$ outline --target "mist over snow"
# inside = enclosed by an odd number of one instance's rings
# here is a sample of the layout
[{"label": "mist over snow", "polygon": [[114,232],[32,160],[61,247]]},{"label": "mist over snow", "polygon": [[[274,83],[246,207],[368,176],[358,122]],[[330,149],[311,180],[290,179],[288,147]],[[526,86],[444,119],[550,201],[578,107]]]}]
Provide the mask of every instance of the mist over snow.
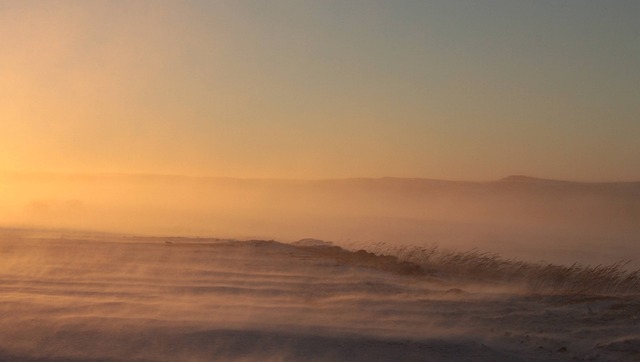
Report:
[{"label": "mist over snow", "polygon": [[[314,238],[342,243],[351,242],[380,242],[429,246],[435,244],[447,249],[468,250],[473,248],[527,260],[566,263],[607,264],[636,257],[640,236],[640,182],[581,183],[514,176],[491,182],[467,182],[401,178],[314,180],[285,180],[181,177],[177,176],[125,175],[2,174],[0,217],[6,226],[46,227],[93,230],[156,235],[209,236],[225,238],[255,238],[293,241],[304,238]],[[637,260],[632,260],[633,265],[640,266]]]},{"label": "mist over snow", "polygon": [[[0,234],[0,360],[5,361],[266,361],[529,361],[552,360],[635,361],[640,350],[639,301],[640,281],[636,273],[608,280],[629,285],[624,289],[588,289],[593,278],[608,278],[610,271],[600,270],[569,282],[575,291],[564,288],[530,289],[536,285],[519,280],[477,279],[477,273],[453,274],[441,264],[409,263],[391,255],[379,255],[364,250],[350,251],[315,239],[293,244],[257,240],[249,241],[175,237],[140,237],[109,234],[17,229],[1,229]],[[552,275],[539,274],[533,281],[561,280],[568,270],[543,268]],[[484,260],[475,256],[464,263],[473,269]]]},{"label": "mist over snow", "polygon": [[136,175],[2,174],[0,246],[0,361],[303,361],[541,361],[635,361],[640,351],[640,278],[637,260],[640,230],[640,183],[581,183],[516,176],[490,182],[465,182],[419,179],[275,180]]},{"label": "mist over snow", "polygon": [[189,0],[175,1],[0,1],[0,362],[48,362],[371,361],[382,362],[429,361],[527,362],[542,361],[640,362],[640,1],[448,1]]}]

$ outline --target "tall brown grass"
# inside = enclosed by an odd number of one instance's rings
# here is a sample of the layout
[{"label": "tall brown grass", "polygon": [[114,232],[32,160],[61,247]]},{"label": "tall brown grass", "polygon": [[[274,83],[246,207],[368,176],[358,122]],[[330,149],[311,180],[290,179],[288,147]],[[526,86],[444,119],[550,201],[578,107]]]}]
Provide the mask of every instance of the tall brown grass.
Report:
[{"label": "tall brown grass", "polygon": [[540,262],[533,262],[504,258],[495,253],[484,252],[474,249],[467,251],[449,251],[440,249],[436,244],[428,247],[412,245],[393,245],[382,242],[364,244],[360,243],[350,243],[344,247],[350,250],[364,249],[375,254],[395,256],[398,260],[413,263],[420,266],[425,272],[443,279],[454,280],[460,282],[481,282],[491,284],[508,284],[520,287],[527,293],[548,294],[585,294],[608,295],[625,295],[640,294],[640,270],[627,270],[628,262],[622,261],[609,265],[600,265],[592,266],[575,263],[569,266]]}]

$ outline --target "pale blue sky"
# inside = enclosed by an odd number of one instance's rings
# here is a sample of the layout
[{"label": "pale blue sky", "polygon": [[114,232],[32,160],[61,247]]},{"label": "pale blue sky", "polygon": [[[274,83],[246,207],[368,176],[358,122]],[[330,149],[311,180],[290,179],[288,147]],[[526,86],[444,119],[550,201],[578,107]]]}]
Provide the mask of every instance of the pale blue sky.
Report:
[{"label": "pale blue sky", "polygon": [[251,177],[322,178],[364,176],[395,176],[461,179],[492,179],[514,173],[579,180],[640,180],[640,1],[292,1],[0,1],[0,121],[6,130],[0,136],[0,169],[78,172],[140,172]]}]

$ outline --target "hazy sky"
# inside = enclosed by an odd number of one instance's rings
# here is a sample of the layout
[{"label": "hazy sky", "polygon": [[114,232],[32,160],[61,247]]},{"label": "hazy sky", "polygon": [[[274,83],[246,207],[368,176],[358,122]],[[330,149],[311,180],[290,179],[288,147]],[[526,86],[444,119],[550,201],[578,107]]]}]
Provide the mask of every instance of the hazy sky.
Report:
[{"label": "hazy sky", "polygon": [[119,172],[260,177],[310,178],[399,176],[481,180],[516,174],[579,180],[640,180],[640,1],[543,1],[426,1],[353,1],[289,0],[275,1],[14,1],[0,1],[0,170],[86,172]]}]

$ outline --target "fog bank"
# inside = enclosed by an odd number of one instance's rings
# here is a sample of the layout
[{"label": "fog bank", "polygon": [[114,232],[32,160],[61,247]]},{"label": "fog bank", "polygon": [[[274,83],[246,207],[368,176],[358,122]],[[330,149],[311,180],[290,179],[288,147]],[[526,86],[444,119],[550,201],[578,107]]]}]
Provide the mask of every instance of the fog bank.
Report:
[{"label": "fog bank", "polygon": [[255,238],[291,241],[307,237],[344,242],[362,241],[430,245],[436,243],[442,247],[461,249],[478,248],[524,259],[560,262],[609,263],[636,254],[640,236],[640,183],[583,183],[547,180],[515,176],[491,182],[467,182],[398,178],[323,180],[316,181],[218,178],[196,178],[176,176],[123,175],[1,174],[0,216],[4,226],[46,227],[97,230],[126,233],[164,235],[210,236],[226,238]]}]

